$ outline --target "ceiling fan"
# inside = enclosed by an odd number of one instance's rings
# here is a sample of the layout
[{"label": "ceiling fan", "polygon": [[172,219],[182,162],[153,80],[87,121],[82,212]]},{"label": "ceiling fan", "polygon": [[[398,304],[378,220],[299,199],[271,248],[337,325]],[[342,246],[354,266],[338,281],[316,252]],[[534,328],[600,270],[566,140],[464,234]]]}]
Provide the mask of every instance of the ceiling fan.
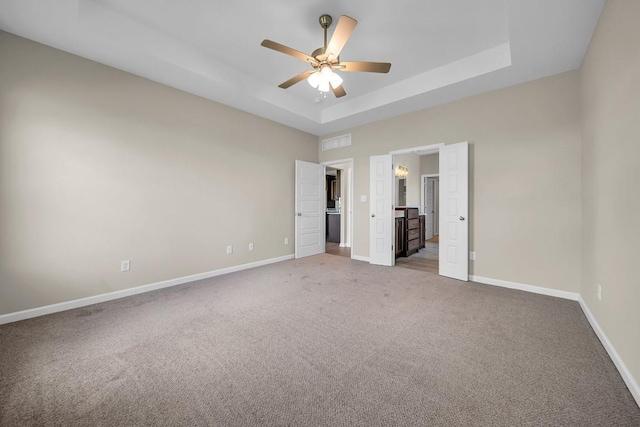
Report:
[{"label": "ceiling fan", "polygon": [[342,85],[342,78],[334,71],[389,73],[391,63],[371,62],[341,62],[339,56],[341,51],[351,35],[357,23],[355,19],[342,15],[339,20],[329,43],[327,43],[327,30],[333,22],[331,16],[325,14],[319,17],[320,26],[324,29],[324,46],[317,49],[310,55],[304,53],[273,41],[265,39],[260,45],[297,58],[309,63],[312,68],[301,73],[282,83],[278,87],[286,89],[306,78],[311,86],[325,93],[331,90],[337,98],[347,95]]}]

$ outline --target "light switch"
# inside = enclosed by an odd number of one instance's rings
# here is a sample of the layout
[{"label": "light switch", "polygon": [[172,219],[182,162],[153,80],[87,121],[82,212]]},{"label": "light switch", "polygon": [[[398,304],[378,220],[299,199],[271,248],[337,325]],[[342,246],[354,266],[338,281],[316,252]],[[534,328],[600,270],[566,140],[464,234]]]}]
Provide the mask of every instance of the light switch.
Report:
[{"label": "light switch", "polygon": [[362,202],[366,202],[367,200],[367,196],[365,195],[361,195],[360,197],[360,201]]}]

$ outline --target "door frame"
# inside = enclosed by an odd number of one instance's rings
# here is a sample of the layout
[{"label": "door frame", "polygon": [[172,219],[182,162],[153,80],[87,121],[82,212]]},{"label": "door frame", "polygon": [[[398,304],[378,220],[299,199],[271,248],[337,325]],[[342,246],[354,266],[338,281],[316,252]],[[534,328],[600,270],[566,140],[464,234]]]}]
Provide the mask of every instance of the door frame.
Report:
[{"label": "door frame", "polygon": [[[432,145],[419,146],[398,150],[394,150],[389,152],[392,156],[410,154],[424,155],[440,153],[441,148],[445,146],[445,143],[430,144]],[[438,196],[438,216],[440,217],[442,206],[441,191]],[[395,201],[396,200],[395,195],[395,186],[392,186],[392,200]],[[424,183],[421,183],[421,187],[422,191],[421,198],[422,199],[424,191],[422,187]],[[395,217],[391,219],[395,222]],[[394,266],[395,264],[395,256],[394,258]],[[395,162],[393,165],[395,169]],[[392,227],[395,224],[391,224]],[[439,269],[439,275],[440,273],[440,267]],[[395,230],[395,227],[392,228]],[[422,180],[422,173],[421,178]]]},{"label": "door frame", "polygon": [[[425,185],[425,179],[428,178],[439,178],[440,174],[439,173],[437,174],[425,174],[421,175],[421,194],[420,196],[421,204],[420,208],[423,209],[425,205],[424,195]],[[440,206],[439,201],[438,202],[438,218],[439,218],[440,211],[439,213]],[[422,212],[423,215],[426,215],[425,212]],[[440,192],[438,190],[438,198]]]},{"label": "door frame", "polygon": [[[335,167],[335,165],[349,164],[350,173],[349,174],[348,198],[349,214],[348,222],[349,224],[349,232],[348,238],[351,250],[350,253],[351,253],[350,257],[353,258],[354,237],[353,222],[353,217],[354,207],[353,203],[354,197],[354,193],[353,189],[354,185],[353,179],[354,175],[354,158],[344,158],[346,159],[341,159],[322,162],[320,164],[325,166]],[[325,195],[325,213],[326,211],[326,193]],[[342,248],[342,241],[340,245]]]},{"label": "door frame", "polygon": [[[424,208],[425,201],[424,200],[424,179],[427,178],[439,178],[439,173],[437,174],[425,174],[421,175],[421,209]],[[424,214],[424,212],[421,213]]]}]

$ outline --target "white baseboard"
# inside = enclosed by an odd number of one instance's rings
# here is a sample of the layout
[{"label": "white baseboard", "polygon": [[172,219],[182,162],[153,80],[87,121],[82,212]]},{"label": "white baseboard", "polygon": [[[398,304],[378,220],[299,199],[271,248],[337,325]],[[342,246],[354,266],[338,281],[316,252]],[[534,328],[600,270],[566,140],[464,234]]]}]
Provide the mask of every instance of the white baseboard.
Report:
[{"label": "white baseboard", "polygon": [[362,256],[352,254],[351,256],[351,260],[352,259],[360,261],[369,262],[371,258]]},{"label": "white baseboard", "polygon": [[578,301],[580,297],[578,293],[571,292],[536,286],[529,285],[513,282],[470,275],[469,280],[480,283],[524,291],[539,294],[562,298],[571,300]]},{"label": "white baseboard", "polygon": [[636,402],[640,407],[640,388],[637,382],[624,363],[608,338],[580,295],[578,301],[587,319],[618,370]]},{"label": "white baseboard", "polygon": [[279,262],[287,260],[294,259],[294,254],[259,261],[197,274],[168,280],[98,295],[74,300],[21,311],[17,312],[0,315],[0,325],[63,311],[130,296],[138,294],[209,278]]}]

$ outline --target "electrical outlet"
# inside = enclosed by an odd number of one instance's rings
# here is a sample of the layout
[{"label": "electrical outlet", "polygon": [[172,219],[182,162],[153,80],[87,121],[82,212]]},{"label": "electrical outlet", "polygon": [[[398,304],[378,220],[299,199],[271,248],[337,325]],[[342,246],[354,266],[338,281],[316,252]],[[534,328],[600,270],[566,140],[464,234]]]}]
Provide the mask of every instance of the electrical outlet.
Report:
[{"label": "electrical outlet", "polygon": [[284,244],[287,245],[289,244],[289,238],[285,238],[284,240]]},{"label": "electrical outlet", "polygon": [[121,261],[121,272],[125,272],[130,271],[130,261],[128,260],[124,260],[126,261]]},{"label": "electrical outlet", "polygon": [[226,254],[232,254],[233,252],[233,247],[231,246],[227,246],[226,249]]},{"label": "electrical outlet", "polygon": [[472,251],[471,251],[469,255],[470,260],[471,260],[475,261],[476,259],[476,252]]},{"label": "electrical outlet", "polygon": [[253,243],[249,243],[249,251],[253,251],[254,249],[254,245]]},{"label": "electrical outlet", "polygon": [[600,302],[602,299],[602,288],[600,284],[597,284],[597,297]]}]

